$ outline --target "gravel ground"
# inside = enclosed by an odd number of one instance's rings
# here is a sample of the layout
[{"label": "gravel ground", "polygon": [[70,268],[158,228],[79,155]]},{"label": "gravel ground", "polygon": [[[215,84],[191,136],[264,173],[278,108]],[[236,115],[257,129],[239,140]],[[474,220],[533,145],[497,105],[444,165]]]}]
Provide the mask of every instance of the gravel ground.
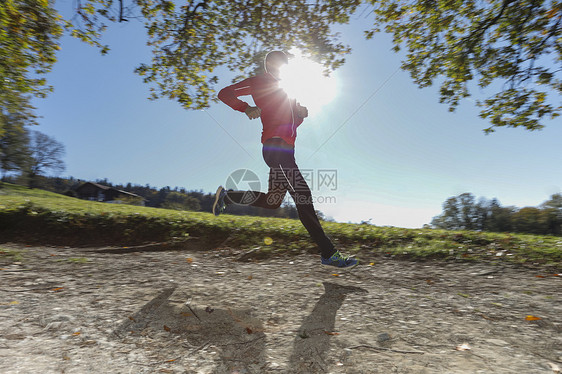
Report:
[{"label": "gravel ground", "polygon": [[340,271],[320,266],[318,256],[308,255],[241,261],[240,252],[226,248],[204,251],[156,251],[149,248],[85,248],[29,247],[7,243],[2,248],[21,253],[21,259],[0,255],[0,372],[6,373],[420,373],[556,373],[562,365],[561,277],[546,270],[478,263],[414,262],[379,258],[362,260],[362,265],[351,271]]}]

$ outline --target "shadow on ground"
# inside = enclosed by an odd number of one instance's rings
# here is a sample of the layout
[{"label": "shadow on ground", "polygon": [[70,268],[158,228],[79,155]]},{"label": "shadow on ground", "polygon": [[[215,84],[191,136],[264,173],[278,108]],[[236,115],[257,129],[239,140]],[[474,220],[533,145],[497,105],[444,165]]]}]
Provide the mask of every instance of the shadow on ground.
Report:
[{"label": "shadow on ground", "polygon": [[[190,307],[188,303],[169,299],[177,288],[171,287],[164,290],[118,327],[114,332],[117,337],[140,335],[149,335],[155,338],[167,334],[180,334],[191,347],[196,347],[196,351],[211,345],[218,348],[220,357],[214,372],[221,373],[245,372],[258,373],[266,366],[264,351],[265,347],[265,336],[262,322],[251,315],[251,310],[229,309],[219,309]],[[179,346],[178,349],[186,349]]]},{"label": "shadow on ground", "polygon": [[294,373],[324,373],[328,372],[328,366],[326,363],[326,357],[331,337],[334,333],[335,321],[336,313],[341,307],[347,295],[351,293],[367,293],[367,291],[358,287],[344,286],[328,282],[324,282],[325,293],[319,299],[310,315],[305,318],[294,341],[293,347],[293,352],[290,358],[290,371]]},{"label": "shadow on ground", "polygon": [[[218,348],[221,357],[214,372],[221,373],[260,373],[268,364],[265,358],[265,336],[263,324],[260,320],[252,316],[251,310],[237,309],[219,309],[191,307],[188,302],[170,300],[176,290],[176,286],[165,289],[114,330],[115,337],[148,336],[166,338],[166,334],[178,334],[197,350],[211,345]],[[322,373],[327,371],[326,356],[330,340],[334,332],[336,313],[341,307],[347,295],[351,293],[367,293],[365,289],[324,282],[325,291],[316,304],[310,315],[303,320],[293,344],[293,352],[289,359],[289,371],[295,373]],[[179,295],[182,299],[189,300],[189,295]]]}]

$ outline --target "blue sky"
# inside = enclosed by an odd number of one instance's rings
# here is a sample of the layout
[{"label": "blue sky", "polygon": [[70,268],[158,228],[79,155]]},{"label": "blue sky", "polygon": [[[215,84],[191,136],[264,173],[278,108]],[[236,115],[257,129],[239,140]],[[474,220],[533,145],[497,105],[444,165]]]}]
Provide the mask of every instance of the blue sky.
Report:
[{"label": "blue sky", "polygon": [[[498,198],[503,206],[537,206],[554,194],[562,191],[561,119],[547,121],[545,130],[532,132],[521,129],[501,129],[488,136],[482,132],[489,124],[478,117],[478,110],[470,100],[463,101],[455,113],[449,113],[446,105],[439,104],[437,87],[418,89],[407,73],[397,69],[402,55],[391,51],[390,37],[381,33],[369,41],[364,40],[362,31],[368,27],[368,19],[352,17],[351,24],[339,27],[343,41],[354,49],[344,66],[333,74],[339,91],[333,101],[305,120],[298,130],[296,157],[300,168],[315,173],[311,186],[317,202],[315,207],[339,222],[358,222],[369,219],[372,224],[405,227],[420,227],[442,212],[442,203],[449,197],[468,191],[479,197]],[[69,37],[62,38],[57,64],[47,78],[56,90],[48,98],[34,101],[41,119],[38,129],[65,144],[67,169],[62,175],[86,180],[107,179],[115,183],[149,184],[156,187],[175,186],[212,192],[236,169],[249,168],[261,178],[263,192],[266,188],[268,169],[261,157],[261,124],[218,102],[205,111],[187,111],[171,100],[148,101],[149,87],[132,70],[142,62],[150,62],[150,52],[146,46],[146,35],[140,22],[113,25],[104,36],[104,42],[112,47],[108,55],[102,57],[96,49]],[[337,188],[319,185],[318,173],[337,170]],[[223,72],[219,86],[229,85],[234,73]],[[70,7],[71,2],[60,2],[58,8]],[[492,92],[482,91],[475,94],[484,96]]]}]

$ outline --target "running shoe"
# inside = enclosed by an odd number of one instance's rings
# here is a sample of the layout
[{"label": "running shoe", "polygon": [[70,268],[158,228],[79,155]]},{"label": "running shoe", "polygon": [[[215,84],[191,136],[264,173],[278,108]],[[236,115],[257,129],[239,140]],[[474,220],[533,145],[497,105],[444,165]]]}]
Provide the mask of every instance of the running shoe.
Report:
[{"label": "running shoe", "polygon": [[350,257],[342,255],[338,250],[331,257],[327,259],[322,257],[320,262],[324,265],[333,266],[341,268],[352,268],[358,265],[358,260]]}]

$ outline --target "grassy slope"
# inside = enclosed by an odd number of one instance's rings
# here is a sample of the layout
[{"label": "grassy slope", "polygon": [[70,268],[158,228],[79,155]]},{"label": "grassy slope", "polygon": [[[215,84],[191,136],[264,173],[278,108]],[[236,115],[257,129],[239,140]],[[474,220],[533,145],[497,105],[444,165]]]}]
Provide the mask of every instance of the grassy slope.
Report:
[{"label": "grassy slope", "polygon": [[[150,242],[203,243],[247,249],[259,247],[261,252],[280,251],[287,252],[314,251],[314,247],[299,220],[223,215],[216,217],[209,213],[179,211],[84,201],[45,191],[4,184],[0,189],[0,239],[21,241],[71,245],[116,245],[125,246]],[[328,234],[340,247],[359,256],[366,252],[420,258],[440,258],[468,260],[506,261],[547,264],[559,267],[562,261],[562,237],[420,229],[411,229],[325,222],[323,226]],[[268,245],[264,243],[264,238],[270,238],[274,241]]]}]

